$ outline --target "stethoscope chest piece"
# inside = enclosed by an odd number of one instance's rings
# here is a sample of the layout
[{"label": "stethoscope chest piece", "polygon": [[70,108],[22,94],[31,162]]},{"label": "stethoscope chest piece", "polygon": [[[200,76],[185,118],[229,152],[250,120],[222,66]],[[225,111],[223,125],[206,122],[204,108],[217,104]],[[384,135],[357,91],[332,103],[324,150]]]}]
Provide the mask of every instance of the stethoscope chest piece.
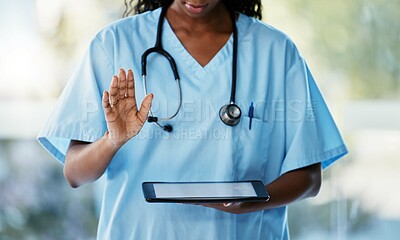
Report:
[{"label": "stethoscope chest piece", "polygon": [[220,109],[219,114],[220,118],[226,125],[230,126],[234,126],[238,124],[240,122],[241,112],[240,108],[235,104],[234,103],[230,103],[230,104],[225,105]]}]

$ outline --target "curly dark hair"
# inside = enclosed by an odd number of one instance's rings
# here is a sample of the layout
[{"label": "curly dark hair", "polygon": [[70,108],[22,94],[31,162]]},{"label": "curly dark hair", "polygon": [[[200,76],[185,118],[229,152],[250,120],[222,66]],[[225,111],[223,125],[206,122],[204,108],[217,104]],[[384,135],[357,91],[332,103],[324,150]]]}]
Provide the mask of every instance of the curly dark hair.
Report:
[{"label": "curly dark hair", "polygon": [[[239,12],[249,16],[257,18],[261,20],[262,18],[262,5],[261,0],[222,0],[229,10]],[[156,9],[163,6],[167,6],[171,4],[174,0],[138,0],[135,6],[134,4],[134,0],[125,0],[125,10],[122,17],[126,17],[132,14],[136,14]]]}]

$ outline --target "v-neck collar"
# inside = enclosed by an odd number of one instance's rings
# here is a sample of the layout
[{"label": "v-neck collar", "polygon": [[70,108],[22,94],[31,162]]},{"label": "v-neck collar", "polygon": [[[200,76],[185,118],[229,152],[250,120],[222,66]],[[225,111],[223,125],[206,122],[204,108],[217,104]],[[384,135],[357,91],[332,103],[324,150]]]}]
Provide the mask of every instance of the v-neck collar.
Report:
[{"label": "v-neck collar", "polygon": [[[191,69],[196,76],[200,78],[205,75],[210,74],[221,67],[225,62],[232,62],[233,44],[233,35],[232,33],[227,42],[224,45],[210,61],[203,67],[187,50],[183,45],[176,35],[169,23],[167,19],[165,18],[163,26],[162,39],[172,47],[177,56],[173,56],[174,58],[178,57],[182,59],[182,64],[185,64],[187,68]],[[240,18],[240,13],[239,16],[236,25]]]}]

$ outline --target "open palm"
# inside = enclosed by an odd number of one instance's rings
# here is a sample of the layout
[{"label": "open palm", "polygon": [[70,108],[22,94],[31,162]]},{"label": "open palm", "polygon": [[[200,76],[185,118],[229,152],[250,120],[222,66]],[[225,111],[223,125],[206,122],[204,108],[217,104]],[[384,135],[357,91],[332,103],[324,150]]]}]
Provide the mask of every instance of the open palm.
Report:
[{"label": "open palm", "polygon": [[129,69],[127,75],[124,69],[120,69],[119,76],[113,76],[109,91],[104,91],[103,95],[102,104],[104,111],[110,138],[114,145],[122,145],[139,133],[146,120],[152,103],[153,95],[149,93],[143,100],[139,111],[136,102],[134,84],[134,79],[133,72]]}]

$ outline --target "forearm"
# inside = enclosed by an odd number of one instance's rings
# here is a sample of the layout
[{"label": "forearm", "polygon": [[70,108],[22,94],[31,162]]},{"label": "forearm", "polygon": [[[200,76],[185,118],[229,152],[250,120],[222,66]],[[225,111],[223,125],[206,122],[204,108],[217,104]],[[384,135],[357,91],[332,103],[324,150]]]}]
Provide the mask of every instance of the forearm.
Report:
[{"label": "forearm", "polygon": [[316,196],[319,191],[321,184],[321,164],[315,164],[310,166],[292,171],[284,174],[266,186],[266,189],[270,196],[270,200],[266,202],[255,203],[251,202],[245,202],[227,207],[221,204],[207,204],[206,206],[218,209],[224,211],[237,214],[245,213],[281,207],[305,198]]},{"label": "forearm", "polygon": [[267,202],[258,204],[259,203],[244,205],[242,210],[250,211],[254,211],[274,208],[281,207],[308,197],[313,197],[317,195],[319,191],[321,184],[321,168],[320,164],[316,164],[305,168],[286,173],[271,183],[266,186],[267,191],[270,195],[271,199]]},{"label": "forearm", "polygon": [[310,168],[317,168],[319,169],[313,172],[306,170],[302,170],[305,172],[295,172],[284,175],[273,182],[266,187],[270,194],[275,196],[275,199],[271,199],[268,205],[269,208],[273,208],[280,207],[299,200],[310,197],[315,197],[318,193],[320,189],[321,185],[321,166],[322,165],[318,164],[314,166],[310,166]]},{"label": "forearm", "polygon": [[124,69],[120,69],[119,76],[113,76],[110,86],[110,91],[103,91],[102,103],[108,130],[104,136],[95,142],[91,143],[86,143],[72,140],[65,157],[64,174],[69,184],[73,187],[78,187],[83,184],[97,180],[104,172],[120,147],[136,135],[140,131],[148,116],[153,98],[153,94],[149,94],[143,99],[139,112],[136,103],[134,85],[134,78],[132,70],[129,70],[127,74]]},{"label": "forearm", "polygon": [[72,141],[66,155],[64,166],[64,175],[69,184],[73,187],[78,187],[86,183],[92,182],[100,178],[105,171],[115,154],[119,150],[120,146],[115,146],[108,138],[108,131],[103,137],[92,143],[85,143]]}]

